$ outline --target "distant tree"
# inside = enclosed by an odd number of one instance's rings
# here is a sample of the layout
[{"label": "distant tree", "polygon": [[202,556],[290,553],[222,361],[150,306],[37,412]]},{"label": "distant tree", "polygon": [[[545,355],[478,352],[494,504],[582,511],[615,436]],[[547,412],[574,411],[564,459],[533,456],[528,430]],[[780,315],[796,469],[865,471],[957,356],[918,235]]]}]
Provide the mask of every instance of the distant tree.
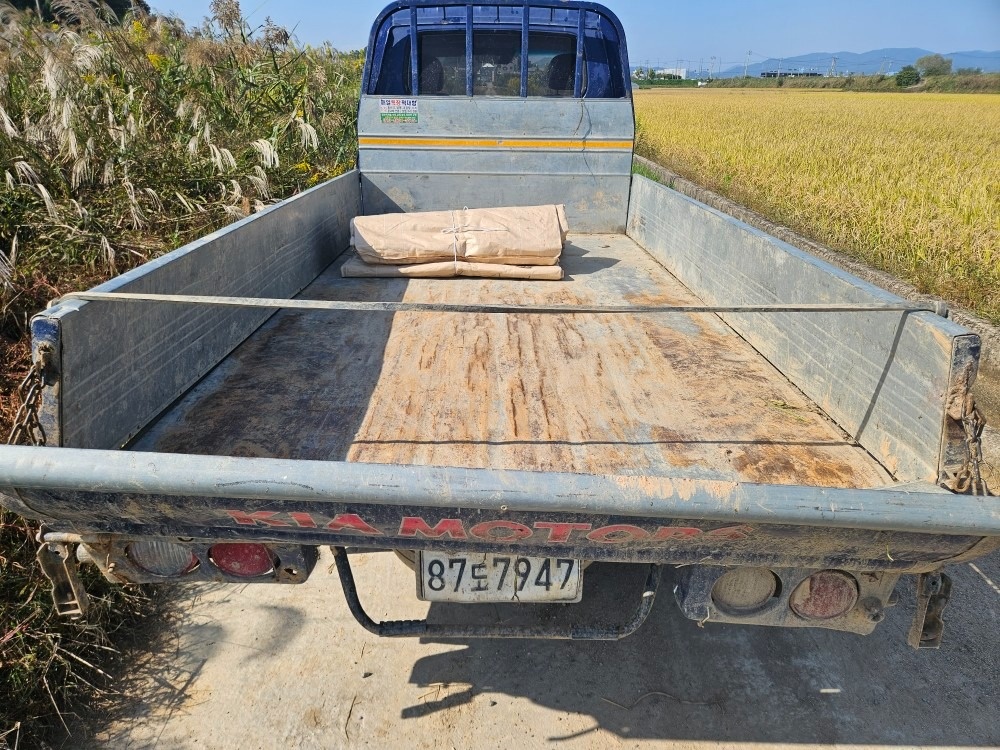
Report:
[{"label": "distant tree", "polygon": [[917,60],[915,64],[919,72],[924,76],[946,76],[951,74],[952,70],[952,60],[945,58],[939,54],[932,54],[921,57]]},{"label": "distant tree", "polygon": [[900,70],[896,76],[896,84],[900,87],[906,87],[915,85],[919,83],[921,79],[919,71],[913,66],[907,65]]},{"label": "distant tree", "polygon": [[[34,12],[40,15],[44,20],[49,21],[57,20],[56,15],[53,11],[49,0],[9,0],[15,8]],[[148,14],[152,11],[145,0],[104,0],[118,18],[122,18],[126,12],[134,9],[139,12]]]},{"label": "distant tree", "polygon": [[956,75],[964,76],[971,75],[983,75],[983,69],[978,67],[975,68],[967,67],[965,68],[960,68],[956,71]]}]

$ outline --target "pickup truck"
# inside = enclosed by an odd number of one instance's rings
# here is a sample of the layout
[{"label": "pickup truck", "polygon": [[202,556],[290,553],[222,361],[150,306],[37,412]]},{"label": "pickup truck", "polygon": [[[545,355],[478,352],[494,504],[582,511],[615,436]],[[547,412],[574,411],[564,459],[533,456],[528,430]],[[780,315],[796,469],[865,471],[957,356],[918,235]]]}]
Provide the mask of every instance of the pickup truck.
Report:
[{"label": "pickup truck", "polygon": [[[17,444],[0,447],[0,496],[10,509],[41,522],[39,558],[61,613],[80,615],[87,609],[77,564],[88,562],[118,582],[214,581],[295,584],[308,580],[321,546],[331,546],[350,609],[362,626],[383,636],[619,639],[637,630],[648,615],[667,566],[678,607],[692,620],[870,633],[884,616],[902,576],[915,576],[916,612],[908,641],[915,647],[939,646],[951,583],[942,568],[1000,548],[1000,504],[979,477],[981,420],[969,395],[977,370],[981,340],[947,318],[946,309],[906,301],[632,171],[635,126],[625,32],[611,11],[591,1],[497,0],[482,5],[395,1],[376,18],[371,33],[358,114],[358,168],[85,292],[61,298],[32,320],[33,364]],[[353,217],[388,212],[564,204],[571,231],[562,256],[564,280],[342,278]],[[417,596],[428,601],[567,603],[531,627],[371,619],[357,593],[347,548],[396,550],[413,571]],[[632,610],[599,622],[577,621],[571,603],[582,599],[589,562],[648,565]]]}]

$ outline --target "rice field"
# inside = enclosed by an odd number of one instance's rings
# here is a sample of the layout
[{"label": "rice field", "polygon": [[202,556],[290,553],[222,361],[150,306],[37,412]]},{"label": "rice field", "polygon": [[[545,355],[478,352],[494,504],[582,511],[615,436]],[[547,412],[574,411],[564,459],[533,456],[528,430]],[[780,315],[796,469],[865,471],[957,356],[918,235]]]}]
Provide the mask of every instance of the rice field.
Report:
[{"label": "rice field", "polygon": [[857,93],[800,90],[703,89],[636,92],[635,103],[639,126],[637,152],[774,220],[906,280],[924,292],[937,294],[968,307],[1000,324],[1000,95]]}]

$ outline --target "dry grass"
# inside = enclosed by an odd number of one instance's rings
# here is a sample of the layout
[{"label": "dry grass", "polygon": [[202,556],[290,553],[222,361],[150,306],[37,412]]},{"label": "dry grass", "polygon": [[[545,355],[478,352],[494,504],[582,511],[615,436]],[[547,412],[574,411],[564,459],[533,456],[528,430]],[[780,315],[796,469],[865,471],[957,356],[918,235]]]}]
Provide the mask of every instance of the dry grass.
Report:
[{"label": "dry grass", "polygon": [[[28,368],[27,320],[50,299],[91,285],[352,167],[355,160],[355,114],[364,54],[298,46],[283,29],[268,24],[254,31],[245,25],[236,0],[213,0],[213,21],[194,31],[167,17],[127,17],[122,23],[81,0],[54,2],[66,24],[44,24],[28,13],[18,13],[0,0],[0,440],[6,439],[18,403],[14,390]],[[54,727],[57,733],[76,706],[116,694],[113,668],[121,644],[155,608],[146,588],[110,585],[89,566],[83,571],[94,605],[89,623],[60,620],[54,613],[47,583],[34,563],[36,526],[0,508],[0,746],[38,747]]]},{"label": "dry grass", "polygon": [[354,120],[363,54],[296,46],[282,29],[268,24],[254,32],[242,22],[236,0],[214,0],[215,22],[193,31],[175,19],[147,16],[113,20],[83,0],[59,0],[53,4],[67,24],[45,25],[29,13],[18,13],[0,0],[0,330],[10,336],[19,332],[31,302],[23,293],[39,271],[56,284],[70,269],[86,268],[112,275],[352,167],[355,156]]},{"label": "dry grass", "polygon": [[923,94],[908,96],[796,90],[705,89],[637,92],[638,152],[783,224],[889,272],[926,291],[958,302],[1000,323],[1000,143],[1000,97],[992,95]]}]

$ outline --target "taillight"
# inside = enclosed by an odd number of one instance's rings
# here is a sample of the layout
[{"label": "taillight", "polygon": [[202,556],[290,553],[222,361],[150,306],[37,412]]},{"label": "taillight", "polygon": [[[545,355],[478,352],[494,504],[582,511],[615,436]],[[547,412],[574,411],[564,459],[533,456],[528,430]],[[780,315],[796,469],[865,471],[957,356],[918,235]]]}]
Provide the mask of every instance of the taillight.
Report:
[{"label": "taillight", "polygon": [[165,577],[177,576],[185,574],[195,569],[198,564],[198,559],[189,548],[182,545],[168,542],[143,540],[131,542],[126,549],[126,555],[130,561],[143,571],[150,574]]},{"label": "taillight", "polygon": [[764,607],[777,593],[779,589],[778,578],[767,568],[737,568],[727,572],[719,578],[713,587],[711,595],[714,602],[722,611],[735,615],[743,615],[752,613]]},{"label": "taillight", "polygon": [[209,557],[214,564],[224,572],[234,576],[250,578],[265,575],[272,572],[274,568],[274,559],[272,554],[265,545],[249,543],[220,543],[211,547],[209,551]]},{"label": "taillight", "polygon": [[855,606],[858,598],[858,589],[856,580],[847,573],[833,570],[825,570],[813,574],[800,583],[792,593],[789,603],[793,611],[801,617],[812,620],[828,620],[845,614]]}]

